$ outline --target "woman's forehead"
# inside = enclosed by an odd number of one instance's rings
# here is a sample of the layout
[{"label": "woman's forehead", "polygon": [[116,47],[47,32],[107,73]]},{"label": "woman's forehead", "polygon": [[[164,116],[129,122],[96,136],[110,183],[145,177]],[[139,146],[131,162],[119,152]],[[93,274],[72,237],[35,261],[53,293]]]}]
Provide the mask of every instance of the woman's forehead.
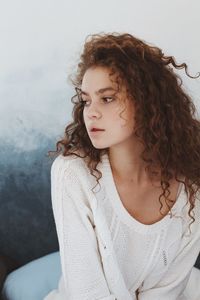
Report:
[{"label": "woman's forehead", "polygon": [[105,91],[122,92],[125,90],[125,87],[122,81],[122,80],[117,73],[112,72],[109,68],[103,67],[95,67],[87,69],[83,77],[81,87],[81,91],[85,94],[87,94],[91,92],[100,93],[105,90]]}]

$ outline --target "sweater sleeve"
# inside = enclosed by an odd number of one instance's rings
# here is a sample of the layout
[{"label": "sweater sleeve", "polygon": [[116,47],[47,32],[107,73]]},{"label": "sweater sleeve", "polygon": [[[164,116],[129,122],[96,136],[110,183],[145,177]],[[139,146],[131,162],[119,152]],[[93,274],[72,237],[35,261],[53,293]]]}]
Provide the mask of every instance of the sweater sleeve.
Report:
[{"label": "sweater sleeve", "polygon": [[[69,165],[70,161],[64,161],[58,158],[53,163],[51,169],[51,193],[52,205],[59,245],[61,262],[62,273],[64,281],[64,285],[66,294],[66,299],[71,300],[92,300],[96,299],[103,300],[115,300],[115,296],[110,293],[103,271],[100,255],[98,249],[98,245],[93,225],[89,217],[89,213],[91,213],[90,207],[86,205],[76,179]],[[73,194],[69,192],[73,190]]]},{"label": "sweater sleeve", "polygon": [[[195,217],[195,222],[191,226],[191,234],[183,235],[180,246],[175,258],[171,263],[167,271],[155,286],[150,287],[148,282],[148,288],[145,288],[145,281],[142,288],[140,288],[139,295],[139,300],[159,299],[160,300],[174,300],[183,299],[183,294],[190,277],[191,272],[196,260],[200,250],[200,221],[199,210],[200,206],[198,202],[198,212]],[[151,276],[145,280],[151,280]]]}]

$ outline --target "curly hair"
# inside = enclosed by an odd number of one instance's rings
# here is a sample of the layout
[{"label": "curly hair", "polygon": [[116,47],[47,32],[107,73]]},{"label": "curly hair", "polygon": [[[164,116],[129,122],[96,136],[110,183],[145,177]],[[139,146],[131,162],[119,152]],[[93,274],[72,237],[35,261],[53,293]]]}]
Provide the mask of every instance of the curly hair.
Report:
[{"label": "curly hair", "polygon": [[[168,202],[175,202],[168,198],[170,194],[170,179],[175,178],[179,182],[184,184],[185,191],[189,199],[190,205],[188,213],[194,223],[195,219],[191,213],[195,205],[200,186],[200,121],[195,117],[196,109],[191,98],[184,90],[181,77],[174,71],[173,67],[176,69],[184,69],[186,74],[191,78],[196,78],[200,76],[199,72],[195,77],[188,74],[187,63],[177,64],[173,56],[166,56],[160,48],[149,44],[127,33],[122,34],[114,32],[112,33],[102,33],[90,35],[86,37],[83,51],[80,56],[80,60],[74,78],[69,77],[72,84],[75,87],[76,93],[70,100],[74,105],[72,113],[73,121],[65,129],[65,134],[63,138],[56,143],[56,151],[48,151],[58,154],[62,153],[64,156],[75,155],[84,159],[91,174],[97,178],[97,183],[102,176],[101,172],[96,168],[103,154],[108,153],[108,148],[101,149],[97,149],[92,145],[84,123],[83,114],[84,105],[78,92],[81,86],[83,77],[87,69],[98,66],[107,67],[112,73],[109,75],[117,74],[116,81],[119,89],[123,82],[130,99],[134,101],[135,113],[135,123],[134,134],[144,146],[144,150],[141,155],[142,159],[146,164],[146,170],[150,176],[154,174],[153,170],[155,166],[159,166],[160,172],[160,182],[162,190],[159,200],[162,209],[161,197],[164,197],[165,202],[170,209]],[[177,177],[180,175],[184,180]],[[94,175],[96,171],[99,176]]]}]

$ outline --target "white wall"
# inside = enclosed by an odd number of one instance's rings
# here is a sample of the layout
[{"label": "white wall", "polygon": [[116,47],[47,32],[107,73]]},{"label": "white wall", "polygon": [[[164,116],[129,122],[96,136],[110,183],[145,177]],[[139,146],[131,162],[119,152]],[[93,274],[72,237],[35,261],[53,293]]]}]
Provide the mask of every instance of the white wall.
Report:
[{"label": "white wall", "polygon": [[[71,1],[55,0],[9,0],[5,1],[0,0],[0,116],[0,137],[14,141],[16,147],[22,148],[29,145],[30,149],[35,146],[35,141],[30,136],[31,129],[37,130],[49,136],[61,133],[67,121],[71,119],[71,104],[70,99],[74,92],[67,81],[68,74],[74,70],[86,35],[102,31],[107,32],[117,31],[130,33],[162,48],[166,54],[175,56],[178,63],[187,62],[190,75],[195,75],[200,69],[200,36],[199,32],[200,24],[199,12],[200,0],[136,0],[111,1],[105,0],[98,1],[90,0],[75,0]],[[192,80],[182,75],[189,93],[194,97],[194,102],[200,111],[200,79]],[[185,73],[180,70],[180,74]]]}]

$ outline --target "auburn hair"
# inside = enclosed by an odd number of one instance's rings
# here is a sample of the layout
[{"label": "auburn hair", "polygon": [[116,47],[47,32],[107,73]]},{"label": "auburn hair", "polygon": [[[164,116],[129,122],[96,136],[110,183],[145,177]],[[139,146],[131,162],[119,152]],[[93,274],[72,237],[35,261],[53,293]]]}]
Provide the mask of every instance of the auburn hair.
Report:
[{"label": "auburn hair", "polygon": [[[199,73],[194,77],[188,74],[188,68],[186,63],[177,64],[173,56],[166,56],[161,49],[142,40],[128,33],[121,34],[114,32],[108,33],[91,34],[86,37],[84,45],[77,68],[76,73],[69,76],[70,80],[76,91],[75,95],[71,98],[71,102],[74,104],[72,113],[73,121],[66,126],[64,137],[56,142],[56,151],[49,151],[48,153],[62,154],[64,156],[75,155],[84,159],[92,175],[96,177],[97,183],[102,176],[101,172],[96,168],[103,154],[108,153],[109,148],[97,149],[93,146],[89,137],[84,123],[83,114],[84,105],[79,94],[83,77],[87,69],[99,66],[107,68],[111,71],[110,75],[117,74],[116,81],[120,90],[121,84],[125,84],[127,93],[129,100],[134,102],[135,114],[134,119],[135,125],[134,134],[143,145],[145,150],[141,153],[142,160],[146,162],[146,170],[151,178],[155,172],[155,167],[159,167],[160,171],[160,183],[162,188],[162,192],[159,198],[160,206],[160,212],[163,205],[161,201],[162,196],[170,209],[168,202],[174,202],[170,197],[169,182],[173,177],[179,182],[183,182],[190,206],[188,213],[191,218],[193,223],[195,220],[191,213],[195,206],[195,202],[199,193],[200,185],[200,121],[195,117],[196,109],[194,103],[189,95],[184,89],[181,77],[177,74],[176,69],[184,69],[185,73],[191,78],[195,78],[199,77]],[[184,180],[180,180],[181,176]]]}]

